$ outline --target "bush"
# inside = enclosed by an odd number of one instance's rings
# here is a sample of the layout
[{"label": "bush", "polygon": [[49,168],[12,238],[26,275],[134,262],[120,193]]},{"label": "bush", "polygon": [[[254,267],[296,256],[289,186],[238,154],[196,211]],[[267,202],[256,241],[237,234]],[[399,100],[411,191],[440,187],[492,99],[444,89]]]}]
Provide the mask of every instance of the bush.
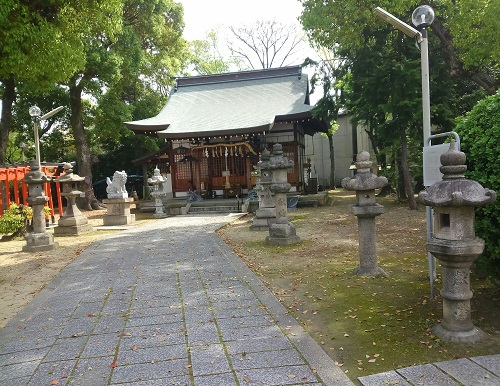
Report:
[{"label": "bush", "polygon": [[14,203],[11,203],[10,207],[4,211],[3,216],[0,217],[0,234],[8,235],[12,234],[16,234],[26,227],[27,220],[31,220],[32,216],[32,210],[30,207],[22,205],[18,205]]},{"label": "bush", "polygon": [[[466,153],[468,166],[467,177],[480,183],[486,188],[500,192],[500,164],[499,160],[500,148],[500,91],[494,95],[487,97],[477,103],[475,107],[464,117],[459,118],[456,129],[461,138],[462,150]],[[476,208],[476,234],[485,240],[485,250],[476,263],[476,270],[499,281],[500,277],[500,205],[498,201],[492,205]]]}]

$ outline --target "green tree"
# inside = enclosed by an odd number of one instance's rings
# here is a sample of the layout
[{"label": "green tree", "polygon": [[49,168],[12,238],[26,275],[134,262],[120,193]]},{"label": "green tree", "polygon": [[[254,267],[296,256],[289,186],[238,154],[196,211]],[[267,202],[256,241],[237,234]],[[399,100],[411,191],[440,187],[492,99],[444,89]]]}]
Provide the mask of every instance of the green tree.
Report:
[{"label": "green tree", "polygon": [[218,33],[215,29],[208,32],[205,40],[195,40],[189,43],[191,53],[189,61],[196,73],[200,75],[205,75],[229,72],[232,65],[238,65],[237,61],[225,58],[220,51]]},{"label": "green tree", "polygon": [[[411,165],[421,165],[418,147],[415,152],[410,149],[418,142],[422,143],[421,121],[420,56],[411,39],[407,38],[388,24],[379,20],[372,14],[372,10],[379,5],[395,14],[412,14],[407,3],[399,1],[383,4],[365,0],[361,2],[345,2],[342,7],[337,7],[330,1],[322,2],[303,0],[304,9],[302,21],[310,39],[318,45],[326,47],[333,47],[337,53],[337,60],[343,62],[344,67],[342,83],[346,102],[344,106],[352,116],[354,123],[362,123],[371,141],[379,164],[385,166],[387,158],[397,162],[397,168],[391,169],[400,171],[400,175],[394,175],[393,184],[398,187],[399,197],[408,197],[411,208],[416,208],[413,192],[413,178],[421,179],[421,168],[411,170]],[[452,126],[453,118],[465,110],[458,111],[465,99],[457,96],[457,89],[466,90],[465,83],[462,79],[452,80],[447,56],[434,35],[430,34],[431,62],[431,94],[432,102],[431,111],[433,127],[438,130],[449,130]],[[481,95],[474,91],[467,93]],[[338,80],[330,84],[339,84]]]},{"label": "green tree", "polygon": [[107,35],[101,32],[88,37],[86,44],[86,64],[83,70],[75,73],[67,84],[69,88],[71,115],[70,120],[76,145],[79,174],[88,177],[85,181],[84,188],[88,208],[96,208],[99,204],[93,195],[92,186],[92,168],[93,160],[89,138],[92,130],[87,131],[84,122],[82,101],[84,94],[92,95],[101,102],[95,113],[97,118],[107,116],[104,120],[95,119],[93,130],[103,131],[104,135],[99,133],[100,138],[119,138],[125,129],[121,122],[134,119],[134,103],[141,98],[146,89],[156,87],[160,93],[168,91],[163,88],[171,83],[186,61],[186,44],[182,37],[183,21],[183,7],[171,0],[126,0],[123,5],[123,17],[119,23],[122,27],[119,33]]},{"label": "green tree", "polygon": [[54,83],[67,80],[77,69],[82,67],[84,63],[84,46],[80,37],[91,29],[95,21],[103,18],[103,12],[109,15],[113,15],[114,1],[108,1],[104,4],[96,6],[92,0],[85,0],[77,2],[69,2],[62,0],[54,0],[49,2],[31,1],[3,0],[0,5],[0,74],[0,92],[2,96],[2,114],[0,120],[0,164],[5,163],[7,141],[12,125],[12,107],[17,97],[17,88],[20,82],[29,83],[30,89],[40,91],[48,90],[53,87]]},{"label": "green tree", "polygon": [[325,47],[332,47],[337,44],[341,49],[355,52],[373,42],[372,31],[383,28],[386,23],[373,15],[373,8],[380,6],[403,21],[410,22],[412,10],[422,3],[429,4],[435,8],[436,18],[431,28],[438,38],[451,75],[467,78],[478,84],[491,94],[497,90],[500,84],[499,70],[500,58],[500,43],[496,37],[500,20],[500,5],[496,2],[485,0],[463,0],[458,2],[453,0],[443,0],[438,3],[400,0],[380,0],[344,1],[341,6],[333,0],[301,0],[303,5],[301,21],[306,32],[311,40]]},{"label": "green tree", "polygon": [[328,138],[330,154],[330,187],[335,189],[335,150],[333,138],[335,132],[338,128],[337,122],[339,110],[344,107],[342,84],[342,72],[344,68],[342,61],[337,57],[337,53],[333,50],[327,50],[322,47],[318,47],[317,51],[320,57],[320,61],[316,61],[309,58],[303,63],[303,67],[313,66],[315,70],[310,80],[311,86],[311,95],[319,87],[322,92],[322,96],[318,101],[312,110],[313,116],[321,119],[328,124],[328,130],[324,135]]},{"label": "green tree", "polygon": [[[458,119],[456,129],[461,139],[461,150],[466,153],[468,170],[465,176],[478,182],[486,188],[500,192],[500,165],[498,158],[500,147],[498,140],[500,136],[500,91],[494,95],[487,97],[479,102],[468,114]],[[495,204],[476,208],[476,233],[485,240],[485,250],[478,260],[476,265],[482,273],[493,276],[496,280],[500,280],[500,204],[497,200]]]}]

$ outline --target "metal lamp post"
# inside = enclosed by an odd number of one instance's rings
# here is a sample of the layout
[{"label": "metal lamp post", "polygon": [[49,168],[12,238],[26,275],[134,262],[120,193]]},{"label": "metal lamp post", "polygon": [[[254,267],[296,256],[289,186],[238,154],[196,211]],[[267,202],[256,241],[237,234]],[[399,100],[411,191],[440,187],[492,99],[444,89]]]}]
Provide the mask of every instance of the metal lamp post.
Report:
[{"label": "metal lamp post", "polygon": [[375,8],[374,14],[391,24],[399,30],[412,38],[416,38],[421,48],[422,91],[423,109],[423,133],[424,147],[428,145],[428,139],[431,135],[430,124],[430,100],[429,77],[428,51],[427,30],[434,20],[434,11],[430,6],[424,5],[416,8],[412,15],[412,22],[418,28],[416,29],[405,23],[386,11],[379,7]]},{"label": "metal lamp post", "polygon": [[39,139],[39,135],[38,131],[39,129],[40,121],[45,120],[51,117],[63,109],[65,108],[62,105],[56,108],[42,116],[41,116],[41,109],[35,105],[29,108],[29,113],[32,119],[34,126],[34,135],[35,143],[36,159],[39,170],[41,170],[40,148]]},{"label": "metal lamp post", "polygon": [[[374,14],[389,23],[408,36],[415,38],[420,45],[421,57],[422,93],[423,121],[423,147],[429,146],[429,139],[431,135],[430,106],[429,66],[428,55],[428,49],[427,28],[431,25],[434,20],[434,11],[429,5],[423,5],[416,8],[412,14],[412,23],[415,25],[416,29],[397,18],[393,15],[379,7],[375,7]],[[433,282],[435,278],[435,265],[433,256],[429,252],[429,266],[431,293],[432,298],[434,295]],[[427,237],[429,241],[432,236],[432,208],[427,206],[426,210],[427,218]]]},{"label": "metal lamp post", "polygon": [[429,67],[428,52],[428,47],[427,28],[431,25],[434,20],[434,11],[429,5],[422,5],[415,9],[412,15],[412,22],[420,33],[421,38],[419,39],[421,51],[422,94],[423,116],[423,131],[424,147],[429,145],[428,140],[431,134],[430,105]]},{"label": "metal lamp post", "polygon": [[29,108],[29,113],[32,119],[34,127],[34,133],[35,149],[36,155],[35,159],[36,159],[39,170],[41,169],[40,158],[40,154],[39,137],[38,128],[40,119],[41,111],[39,107],[35,105]]},{"label": "metal lamp post", "polygon": [[19,145],[20,149],[21,147],[22,155],[22,162],[24,165],[25,161],[25,149],[28,147],[26,143],[22,142]]}]

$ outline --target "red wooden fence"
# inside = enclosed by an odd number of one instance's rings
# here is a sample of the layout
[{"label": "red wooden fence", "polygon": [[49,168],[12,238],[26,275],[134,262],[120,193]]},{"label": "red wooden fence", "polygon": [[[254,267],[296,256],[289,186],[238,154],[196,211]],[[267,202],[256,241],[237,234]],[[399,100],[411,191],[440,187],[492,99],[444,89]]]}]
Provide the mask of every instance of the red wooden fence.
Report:
[{"label": "red wooden fence", "polygon": [[[30,170],[29,166],[26,165],[20,166],[13,165],[9,166],[0,167],[0,216],[3,215],[3,208],[8,208],[12,202],[20,204],[28,205],[27,201],[28,193],[28,187],[24,180],[25,176]],[[55,185],[57,200],[57,206],[60,216],[63,213],[61,193],[60,188],[60,184],[55,182],[51,183],[47,181],[44,186],[45,195],[49,197],[49,201],[46,205],[51,209],[51,216],[53,221],[55,215],[52,188],[52,184]],[[54,178],[58,177],[58,166],[40,165],[42,166],[42,170],[46,175]]]}]

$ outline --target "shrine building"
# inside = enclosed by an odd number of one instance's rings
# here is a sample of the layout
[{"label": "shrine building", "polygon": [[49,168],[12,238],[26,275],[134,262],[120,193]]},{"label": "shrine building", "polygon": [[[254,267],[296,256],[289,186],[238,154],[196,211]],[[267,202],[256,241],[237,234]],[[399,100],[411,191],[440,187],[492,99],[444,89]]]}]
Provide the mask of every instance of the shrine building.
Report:
[{"label": "shrine building", "polygon": [[213,191],[216,195],[228,197],[239,191],[245,195],[255,184],[254,172],[261,152],[266,148],[271,150],[273,144],[278,142],[283,145],[284,155],[294,161],[294,169],[287,175],[293,191],[301,192],[304,188],[304,173],[307,169],[305,153],[305,136],[327,131],[327,123],[312,117],[309,101],[309,86],[307,74],[303,74],[300,66],[277,68],[178,78],[165,106],[156,117],[124,123],[128,128],[138,134],[150,135],[165,139],[167,145],[154,154],[147,155],[134,161],[145,166],[157,165],[163,174],[171,174],[173,194],[177,197],[183,197],[190,189],[202,194]]}]

